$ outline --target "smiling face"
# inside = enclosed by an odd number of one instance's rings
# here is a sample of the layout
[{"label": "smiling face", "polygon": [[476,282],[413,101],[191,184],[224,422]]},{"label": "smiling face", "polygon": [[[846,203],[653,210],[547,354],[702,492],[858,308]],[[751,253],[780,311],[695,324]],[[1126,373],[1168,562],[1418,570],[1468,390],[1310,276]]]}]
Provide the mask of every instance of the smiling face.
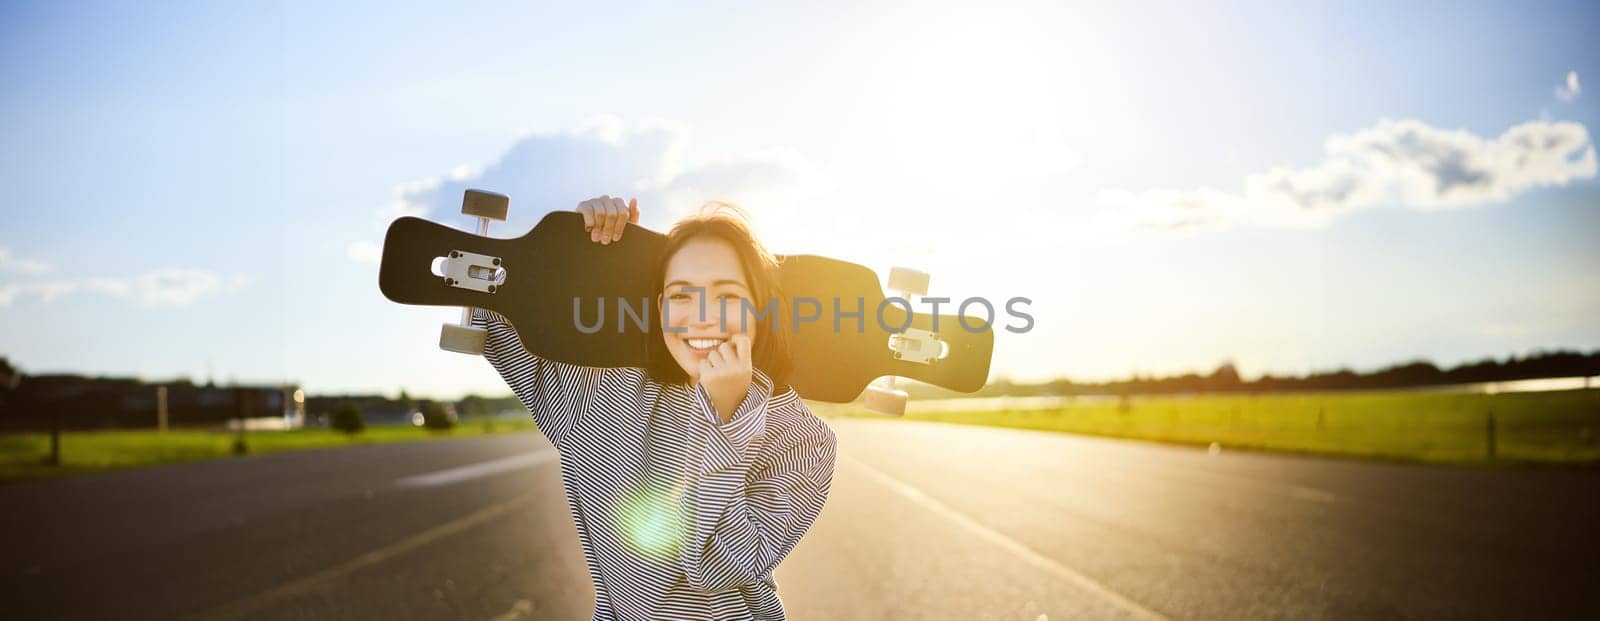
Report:
[{"label": "smiling face", "polygon": [[662,310],[663,339],[667,350],[692,381],[696,381],[699,362],[736,333],[749,334],[755,344],[756,323],[747,316],[741,329],[741,311],[745,300],[751,299],[752,291],[735,250],[728,242],[712,236],[697,236],[683,243],[667,261],[664,272],[664,286],[659,306]]}]

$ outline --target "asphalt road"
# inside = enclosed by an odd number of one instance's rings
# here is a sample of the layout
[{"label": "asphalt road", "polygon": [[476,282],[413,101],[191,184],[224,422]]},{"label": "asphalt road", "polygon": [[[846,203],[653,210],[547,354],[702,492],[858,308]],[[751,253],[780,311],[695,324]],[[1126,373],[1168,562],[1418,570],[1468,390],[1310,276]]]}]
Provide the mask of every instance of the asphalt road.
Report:
[{"label": "asphalt road", "polygon": [[[1600,469],[1494,469],[1404,465],[1206,450],[1034,432],[881,420],[835,419],[842,455],[829,504],[812,531],[776,574],[787,610],[793,619],[1364,618],[1600,618]],[[2,486],[0,495],[0,594],[7,618],[367,618],[588,619],[593,598],[549,444],[535,434],[291,453]]]}]

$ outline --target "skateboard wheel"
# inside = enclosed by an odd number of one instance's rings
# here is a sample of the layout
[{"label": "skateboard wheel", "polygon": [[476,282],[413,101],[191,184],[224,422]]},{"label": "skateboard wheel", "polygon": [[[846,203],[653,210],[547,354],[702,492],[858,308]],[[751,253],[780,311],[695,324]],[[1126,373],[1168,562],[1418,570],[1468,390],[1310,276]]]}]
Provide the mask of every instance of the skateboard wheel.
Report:
[{"label": "skateboard wheel", "polygon": [[481,217],[497,221],[504,221],[507,217],[509,206],[509,197],[499,194],[472,189],[465,191],[461,210],[463,214],[476,217]]},{"label": "skateboard wheel", "polygon": [[869,385],[864,394],[864,407],[870,411],[893,416],[903,416],[908,400],[908,394],[901,390]]},{"label": "skateboard wheel", "polygon": [[486,341],[487,330],[480,328],[451,324],[444,324],[441,329],[439,345],[442,350],[472,355],[483,355]]},{"label": "skateboard wheel", "polygon": [[919,296],[926,295],[929,287],[930,277],[927,273],[903,267],[892,267],[889,274],[887,290],[894,292],[903,292]]}]

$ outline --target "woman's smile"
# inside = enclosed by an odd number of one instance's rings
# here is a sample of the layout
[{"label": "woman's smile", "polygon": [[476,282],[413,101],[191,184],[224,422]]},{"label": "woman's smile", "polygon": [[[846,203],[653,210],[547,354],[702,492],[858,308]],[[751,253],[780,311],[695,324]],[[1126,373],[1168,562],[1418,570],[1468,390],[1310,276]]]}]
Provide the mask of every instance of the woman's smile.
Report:
[{"label": "woman's smile", "polygon": [[728,338],[684,338],[683,340],[688,346],[690,352],[703,357],[716,349],[722,344],[727,342]]}]

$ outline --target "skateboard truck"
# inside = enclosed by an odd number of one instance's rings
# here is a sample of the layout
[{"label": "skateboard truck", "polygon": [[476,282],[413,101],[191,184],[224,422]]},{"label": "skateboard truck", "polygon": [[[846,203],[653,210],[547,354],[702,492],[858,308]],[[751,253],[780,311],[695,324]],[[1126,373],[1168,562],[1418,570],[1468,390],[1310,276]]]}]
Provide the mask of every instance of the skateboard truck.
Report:
[{"label": "skateboard truck", "polygon": [[947,349],[943,341],[937,333],[917,328],[907,328],[904,332],[891,335],[889,342],[889,347],[894,353],[894,359],[925,364],[934,364],[946,355]]},{"label": "skateboard truck", "polygon": [[[502,281],[501,258],[453,249],[443,262],[443,268],[446,285],[459,288],[463,288],[486,293],[494,293]],[[486,230],[486,226],[480,226],[480,235]],[[485,224],[487,219],[480,218]]]},{"label": "skateboard truck", "polygon": [[[448,286],[462,288],[493,294],[504,280],[505,273],[500,258],[453,249],[443,262],[444,283]],[[443,350],[473,355],[483,355],[487,334],[487,330],[472,326],[472,307],[463,307],[460,324],[443,324],[439,344]],[[464,194],[461,213],[477,218],[477,236],[487,237],[490,220],[505,221],[509,207],[508,196],[468,188]]]},{"label": "skateboard truck", "polygon": [[[887,344],[895,359],[922,364],[933,364],[948,354],[948,349],[937,333],[919,328],[908,328],[901,332],[891,335]],[[907,393],[895,387],[894,376],[886,376],[880,382],[868,385],[865,394],[864,405],[868,410],[895,416],[903,416],[908,399]],[[900,267],[893,267],[890,272],[887,287],[893,294],[909,302],[913,296],[923,296],[927,294],[930,277],[927,273]]]}]

